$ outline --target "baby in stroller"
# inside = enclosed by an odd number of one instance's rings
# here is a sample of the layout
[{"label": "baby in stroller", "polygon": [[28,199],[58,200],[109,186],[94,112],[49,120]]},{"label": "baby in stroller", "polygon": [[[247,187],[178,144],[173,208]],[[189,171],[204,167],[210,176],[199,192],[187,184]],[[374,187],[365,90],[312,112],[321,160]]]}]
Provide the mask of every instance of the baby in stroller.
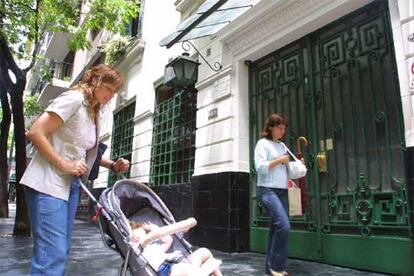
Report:
[{"label": "baby in stroller", "polygon": [[[165,235],[145,246],[142,253],[143,255],[153,267],[158,267],[158,272],[160,276],[186,276],[207,275],[222,276],[222,274],[218,267],[221,262],[213,257],[211,251],[206,248],[199,248],[186,257],[179,251],[167,253],[173,243],[173,239],[171,235]],[[132,242],[138,242],[143,241],[146,235],[159,229],[158,225],[151,223],[142,223],[133,221],[129,221],[132,231]]]},{"label": "baby in stroller", "polygon": [[112,188],[107,188],[101,195],[97,210],[104,215],[100,217],[99,224],[103,240],[108,247],[120,253],[124,261],[121,267],[120,275],[126,275],[128,271],[136,276],[151,276],[176,275],[206,276],[212,274],[216,276],[223,275],[218,268],[221,262],[213,257],[210,251],[205,248],[198,249],[193,252],[191,244],[184,237],[184,233],[197,224],[193,218],[177,222],[167,207],[154,191],[146,185],[132,180],[124,179],[116,182]]}]

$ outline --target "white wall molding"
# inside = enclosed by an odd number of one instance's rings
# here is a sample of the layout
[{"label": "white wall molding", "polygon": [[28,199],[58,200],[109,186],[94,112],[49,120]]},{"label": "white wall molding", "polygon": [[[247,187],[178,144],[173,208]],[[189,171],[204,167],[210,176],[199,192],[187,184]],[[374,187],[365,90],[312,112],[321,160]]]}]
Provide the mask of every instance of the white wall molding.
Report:
[{"label": "white wall molding", "polygon": [[232,66],[230,64],[229,66],[222,68],[218,73],[214,73],[212,74],[208,77],[196,83],[196,89],[198,90],[202,90],[207,87],[213,84],[214,84],[214,82],[222,78],[227,75],[231,74],[232,70]]},{"label": "white wall molding", "polygon": [[144,112],[145,113],[139,114],[140,115],[134,117],[134,119],[133,119],[135,124],[137,124],[145,120],[149,117],[152,117],[153,116],[153,112],[148,110]]},{"label": "white wall molding", "polygon": [[278,1],[262,1],[235,21],[230,24],[231,29],[227,28],[218,34],[218,39],[225,44],[236,60],[246,58],[254,60],[283,46],[359,8],[371,2],[373,0],[362,0],[358,1],[346,0],[280,0]]},{"label": "white wall molding", "polygon": [[116,66],[117,66],[119,70],[126,71],[130,70],[132,66],[138,64],[142,61],[144,49],[145,49],[145,42],[140,39],[136,39],[132,44],[129,48],[128,46],[127,52],[125,54]]}]

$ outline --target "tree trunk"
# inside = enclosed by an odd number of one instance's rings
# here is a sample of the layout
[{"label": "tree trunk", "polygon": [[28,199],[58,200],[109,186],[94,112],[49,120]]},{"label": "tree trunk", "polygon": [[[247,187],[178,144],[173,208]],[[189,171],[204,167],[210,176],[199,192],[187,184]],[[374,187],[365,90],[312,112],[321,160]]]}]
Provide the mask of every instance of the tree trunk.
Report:
[{"label": "tree trunk", "polygon": [[13,116],[15,145],[16,153],[15,159],[16,161],[16,214],[13,236],[30,236],[31,233],[30,228],[30,221],[28,215],[23,186],[18,184],[26,168],[26,145],[24,120],[23,109],[23,94],[26,83],[26,75],[22,74],[21,76],[17,77],[17,81],[15,87],[17,89],[13,89],[11,99]]},{"label": "tree trunk", "polygon": [[[13,235],[18,236],[30,236],[30,221],[28,215],[25,199],[23,187],[18,184],[26,168],[25,130],[24,126],[23,103],[23,94],[26,83],[26,72],[23,72],[16,64],[5,39],[0,35],[0,84],[10,95],[14,126],[14,140],[16,152],[15,158],[16,168],[16,215]],[[9,77],[9,70],[15,75],[16,81],[14,84]],[[0,162],[7,164],[7,157],[5,160],[1,159]]]},{"label": "tree trunk", "polygon": [[6,47],[3,47],[3,44],[0,44],[0,96],[3,114],[3,118],[0,126],[1,130],[0,139],[0,217],[8,217],[8,196],[7,192],[8,178],[7,146],[8,137],[9,133],[11,118],[11,112],[7,95],[10,89],[13,84],[8,74],[9,67],[6,59],[4,58],[6,53]]},{"label": "tree trunk", "polygon": [[[2,120],[0,124],[0,182],[0,218],[6,218],[9,216],[8,203],[8,173],[7,150],[7,144],[9,131],[10,127],[11,117],[11,111],[9,106],[9,102],[7,96],[7,92],[4,86],[0,86],[0,96],[3,115]],[[0,74],[3,72],[0,68]],[[0,79],[4,79],[1,76]]]}]

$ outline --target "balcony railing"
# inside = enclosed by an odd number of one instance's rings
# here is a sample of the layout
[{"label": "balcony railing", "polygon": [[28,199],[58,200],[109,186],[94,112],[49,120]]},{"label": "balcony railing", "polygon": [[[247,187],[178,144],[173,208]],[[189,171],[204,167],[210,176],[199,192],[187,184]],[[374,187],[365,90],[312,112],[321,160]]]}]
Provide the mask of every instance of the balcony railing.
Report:
[{"label": "balcony railing", "polygon": [[[59,62],[52,60],[48,67],[47,74],[39,78],[34,86],[31,90],[31,95],[40,94],[45,87],[49,84],[55,86],[59,86],[62,84],[62,80],[68,82],[70,82],[72,78],[73,67],[72,63],[63,62]],[[55,81],[53,80],[59,80],[61,81]]]},{"label": "balcony railing", "polygon": [[73,64],[72,63],[62,62],[52,61],[50,67],[51,74],[53,77],[54,78],[67,81],[70,81],[72,77],[73,68]]}]

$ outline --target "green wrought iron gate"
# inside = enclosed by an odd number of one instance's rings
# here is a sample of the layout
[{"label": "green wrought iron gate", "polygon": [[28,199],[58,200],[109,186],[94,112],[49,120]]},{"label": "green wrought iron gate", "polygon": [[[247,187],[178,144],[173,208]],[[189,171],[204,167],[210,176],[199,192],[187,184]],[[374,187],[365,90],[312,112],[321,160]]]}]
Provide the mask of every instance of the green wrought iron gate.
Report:
[{"label": "green wrought iron gate", "polygon": [[[405,147],[402,111],[389,17],[386,1],[378,1],[265,57],[250,64],[250,156],[253,156],[254,147],[266,117],[272,112],[283,112],[290,120],[285,143],[295,150],[297,137],[305,136],[311,144],[302,148],[309,170],[306,180],[308,203],[304,216],[292,218],[292,228],[289,251],[290,256],[363,269],[409,275],[413,273],[413,242],[408,191],[405,162]],[[251,228],[250,242],[252,251],[266,252],[268,217],[256,198],[256,176],[251,158]]]}]

